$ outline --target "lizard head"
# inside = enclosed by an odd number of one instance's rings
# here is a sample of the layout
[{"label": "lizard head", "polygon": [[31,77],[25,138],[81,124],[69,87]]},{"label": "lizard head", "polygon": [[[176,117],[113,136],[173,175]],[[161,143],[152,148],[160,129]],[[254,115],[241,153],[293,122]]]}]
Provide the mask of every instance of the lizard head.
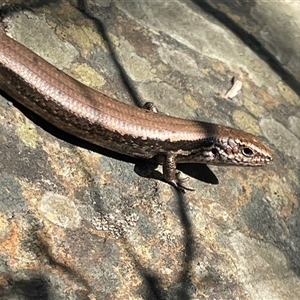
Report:
[{"label": "lizard head", "polygon": [[239,132],[242,133],[238,135],[236,131],[234,135],[217,136],[209,138],[203,142],[198,153],[199,159],[198,157],[199,162],[210,164],[229,165],[254,166],[262,166],[271,163],[273,159],[273,155],[271,151],[255,136],[251,134],[243,132]]},{"label": "lizard head", "polygon": [[260,166],[268,164],[273,161],[273,155],[271,151],[255,136],[251,135],[251,139],[249,139],[248,133],[247,136],[231,138],[230,136],[227,140],[220,140],[214,144],[214,148],[212,149],[212,153],[214,153],[215,159],[222,163],[233,165],[256,166]]}]

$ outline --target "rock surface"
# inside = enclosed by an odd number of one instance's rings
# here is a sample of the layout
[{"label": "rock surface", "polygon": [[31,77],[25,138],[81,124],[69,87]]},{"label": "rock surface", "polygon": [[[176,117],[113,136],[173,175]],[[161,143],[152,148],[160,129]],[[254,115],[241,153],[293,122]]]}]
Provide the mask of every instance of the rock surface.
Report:
[{"label": "rock surface", "polygon": [[[171,115],[229,125],[259,135],[275,153],[274,165],[263,168],[246,168],[183,166],[183,171],[192,176],[189,183],[197,190],[181,195],[161,181],[137,176],[132,160],[94,147],[55,129],[0,93],[0,299],[272,299],[300,299],[300,212],[299,208],[300,114],[300,79],[299,2],[239,1],[143,1],[106,1],[84,2],[66,1],[41,1],[23,6],[22,1],[0,1],[0,7],[10,35],[58,67],[86,84],[122,101],[139,106],[148,101],[154,102],[160,111]],[[243,74],[243,85],[237,97],[224,99],[223,95],[230,89],[232,78]]]}]

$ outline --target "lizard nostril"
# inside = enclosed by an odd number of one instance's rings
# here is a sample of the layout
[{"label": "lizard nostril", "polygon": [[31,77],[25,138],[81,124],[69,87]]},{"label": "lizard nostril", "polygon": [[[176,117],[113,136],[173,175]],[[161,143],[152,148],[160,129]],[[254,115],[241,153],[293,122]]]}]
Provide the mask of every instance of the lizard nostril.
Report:
[{"label": "lizard nostril", "polygon": [[211,151],[215,157],[217,156],[219,152],[218,151],[216,148],[213,148]]}]

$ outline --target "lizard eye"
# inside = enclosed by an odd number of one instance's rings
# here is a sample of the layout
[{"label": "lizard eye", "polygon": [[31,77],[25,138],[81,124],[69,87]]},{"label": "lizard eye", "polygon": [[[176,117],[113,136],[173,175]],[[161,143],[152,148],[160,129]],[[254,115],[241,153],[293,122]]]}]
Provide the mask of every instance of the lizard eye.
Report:
[{"label": "lizard eye", "polygon": [[242,154],[247,157],[251,157],[253,154],[253,150],[249,148],[245,147],[247,148],[243,148],[242,150]]}]

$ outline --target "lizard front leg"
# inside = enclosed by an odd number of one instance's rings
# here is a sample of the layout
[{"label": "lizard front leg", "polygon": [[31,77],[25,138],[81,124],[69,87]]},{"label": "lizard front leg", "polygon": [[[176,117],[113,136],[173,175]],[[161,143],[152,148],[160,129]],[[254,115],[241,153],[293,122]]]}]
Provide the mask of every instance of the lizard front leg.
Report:
[{"label": "lizard front leg", "polygon": [[181,180],[180,181],[179,176],[180,172],[176,169],[177,164],[176,163],[176,156],[177,154],[173,152],[169,152],[165,154],[163,165],[163,174],[165,181],[173,186],[178,190],[183,193],[187,190],[194,191],[194,189],[186,186],[182,184],[184,181],[188,179],[188,178]]}]

